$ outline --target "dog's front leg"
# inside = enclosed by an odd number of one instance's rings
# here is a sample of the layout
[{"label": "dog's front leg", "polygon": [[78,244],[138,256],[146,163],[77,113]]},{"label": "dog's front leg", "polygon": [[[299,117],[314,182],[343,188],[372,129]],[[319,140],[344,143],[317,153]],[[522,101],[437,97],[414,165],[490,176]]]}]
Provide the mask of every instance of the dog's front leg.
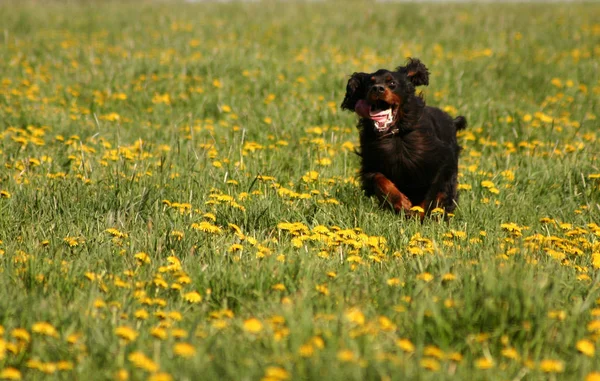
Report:
[{"label": "dog's front leg", "polygon": [[420,205],[424,210],[427,215],[435,208],[442,208],[445,212],[450,212],[454,209],[454,205],[456,197],[457,172],[458,170],[457,166],[446,165],[439,170],[430,188],[426,194],[424,201]]},{"label": "dog's front leg", "polygon": [[413,205],[406,195],[405,195],[384,175],[380,173],[374,173],[364,176],[363,180],[372,182],[371,184],[373,191],[381,203],[381,204],[389,207],[398,212],[403,211],[408,215],[412,215],[411,209]]}]

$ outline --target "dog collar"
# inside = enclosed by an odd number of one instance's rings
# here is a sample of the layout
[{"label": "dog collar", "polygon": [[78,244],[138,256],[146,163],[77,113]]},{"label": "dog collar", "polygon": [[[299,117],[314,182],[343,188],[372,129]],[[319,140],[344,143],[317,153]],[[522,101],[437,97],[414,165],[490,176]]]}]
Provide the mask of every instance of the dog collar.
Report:
[{"label": "dog collar", "polygon": [[378,139],[383,139],[385,138],[394,136],[400,133],[400,130],[396,127],[394,127],[394,128],[387,132],[379,136],[378,135]]}]

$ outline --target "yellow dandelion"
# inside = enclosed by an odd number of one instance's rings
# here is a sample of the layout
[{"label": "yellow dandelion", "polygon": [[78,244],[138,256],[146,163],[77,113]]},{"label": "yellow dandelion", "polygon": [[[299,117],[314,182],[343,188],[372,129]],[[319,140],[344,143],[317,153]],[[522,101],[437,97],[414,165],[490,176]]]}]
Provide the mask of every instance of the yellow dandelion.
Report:
[{"label": "yellow dandelion", "polygon": [[520,357],[516,349],[512,348],[505,348],[501,351],[501,355],[504,357],[515,360],[519,360]]},{"label": "yellow dandelion", "polygon": [[494,363],[493,360],[485,357],[482,357],[475,360],[475,367],[479,369],[485,370],[490,369],[494,367]]},{"label": "yellow dandelion", "polygon": [[57,331],[54,326],[47,322],[39,322],[32,325],[32,332],[51,337],[53,337],[57,338],[59,335]]},{"label": "yellow dandelion", "polygon": [[7,380],[21,380],[22,378],[21,372],[18,369],[10,367],[9,367],[2,369],[0,372],[0,379]]},{"label": "yellow dandelion", "polygon": [[129,380],[129,373],[128,371],[124,369],[119,369],[115,374],[114,379],[117,381],[125,381]]},{"label": "yellow dandelion", "polygon": [[9,192],[5,190],[0,190],[0,198],[7,198],[7,199],[12,197],[10,192]]},{"label": "yellow dandelion", "polygon": [[410,340],[406,339],[399,339],[396,341],[396,345],[405,352],[409,353],[413,353],[415,351],[415,347],[413,343]]},{"label": "yellow dandelion", "polygon": [[286,380],[290,378],[290,376],[288,372],[284,369],[280,367],[272,366],[266,367],[264,379],[273,380],[273,381]]},{"label": "yellow dandelion", "polygon": [[134,329],[128,326],[120,326],[115,329],[115,334],[119,337],[127,342],[129,342],[133,341],[137,338],[138,334],[138,332]]},{"label": "yellow dandelion", "polygon": [[324,166],[330,166],[332,164],[332,160],[329,158],[323,158],[316,161],[317,165]]},{"label": "yellow dandelion", "polygon": [[429,282],[434,279],[434,276],[431,274],[427,272],[423,272],[425,273],[418,274],[416,278],[420,280],[422,280],[426,282]]},{"label": "yellow dandelion", "polygon": [[128,355],[128,360],[133,363],[135,367],[148,371],[153,373],[159,371],[159,366],[153,361],[141,352],[136,351]]},{"label": "yellow dandelion", "polygon": [[148,379],[148,381],[171,381],[174,379],[173,378],[170,374],[163,372],[159,372],[152,374]]},{"label": "yellow dandelion", "polygon": [[436,346],[429,345],[425,347],[423,351],[423,355],[426,356],[434,357],[438,359],[443,359],[444,357],[444,352]]},{"label": "yellow dandelion", "polygon": [[420,366],[425,369],[432,371],[437,371],[440,369],[440,365],[439,361],[433,358],[423,358],[420,362]]},{"label": "yellow dandelion", "polygon": [[182,342],[180,342],[175,344],[173,348],[173,352],[177,355],[181,357],[188,358],[192,357],[196,354],[196,350],[194,346],[188,343]]},{"label": "yellow dandelion", "polygon": [[317,291],[321,294],[326,296],[329,295],[329,290],[326,284],[321,284],[323,285],[319,285],[315,286],[316,291]]},{"label": "yellow dandelion", "polygon": [[134,257],[138,262],[140,264],[146,264],[151,263],[151,259],[149,255],[147,253],[143,252],[139,252],[135,254]]},{"label": "yellow dandelion", "polygon": [[600,333],[600,320],[592,320],[587,326],[588,331],[592,332],[593,333]]},{"label": "yellow dandelion", "polygon": [[183,295],[183,297],[187,302],[192,303],[200,303],[203,299],[201,294],[196,291],[191,291],[193,292],[189,292]]},{"label": "yellow dandelion", "polygon": [[382,331],[387,332],[391,332],[397,329],[397,325],[393,323],[390,319],[384,316],[379,316],[378,319],[379,327]]},{"label": "yellow dandelion", "polygon": [[227,251],[230,253],[238,252],[243,250],[243,246],[240,244],[234,244],[230,246]]},{"label": "yellow dandelion", "polygon": [[418,206],[414,206],[409,210],[417,213],[424,213],[424,209],[422,207]]},{"label": "yellow dandelion", "polygon": [[342,362],[350,362],[355,360],[355,355],[353,351],[345,349],[346,350],[341,350],[337,352],[337,359]]},{"label": "yellow dandelion", "polygon": [[319,173],[315,171],[309,171],[304,175],[302,176],[302,180],[307,183],[309,183],[317,181],[319,177]]},{"label": "yellow dandelion", "polygon": [[586,376],[584,381],[600,381],[600,372],[594,372],[590,373]]},{"label": "yellow dandelion", "polygon": [[581,339],[583,340],[579,340],[576,344],[576,349],[583,354],[589,357],[593,357],[595,353],[595,346],[593,342],[587,339]]},{"label": "yellow dandelion", "polygon": [[137,319],[142,320],[146,320],[149,316],[149,312],[144,309],[139,309],[134,312],[134,317]]},{"label": "yellow dandelion", "polygon": [[561,360],[557,360],[547,359],[541,361],[539,366],[541,371],[547,373],[562,373],[564,370],[564,364]]},{"label": "yellow dandelion", "polygon": [[255,334],[261,332],[263,328],[263,324],[258,319],[254,318],[250,318],[250,319],[245,320],[243,324],[243,330],[247,332]]},{"label": "yellow dandelion", "polygon": [[191,226],[192,229],[202,231],[208,233],[214,234],[218,234],[222,232],[221,228],[206,221],[203,221],[199,223],[193,223]]},{"label": "yellow dandelion", "polygon": [[150,330],[150,334],[154,337],[160,340],[165,340],[169,337],[168,336],[167,330],[161,327],[155,327]]},{"label": "yellow dandelion", "polygon": [[11,331],[11,336],[16,339],[20,341],[26,342],[30,342],[31,338],[30,335],[25,329],[21,328],[16,328]]},{"label": "yellow dandelion", "polygon": [[300,356],[305,358],[312,357],[315,351],[313,345],[309,344],[305,344],[301,346],[300,345],[299,352]]},{"label": "yellow dandelion", "polygon": [[345,316],[347,320],[355,324],[359,325],[363,325],[365,322],[365,317],[363,313],[357,308],[351,308],[346,311]]},{"label": "yellow dandelion", "polygon": [[62,360],[64,361],[58,361],[56,364],[57,369],[61,371],[66,371],[71,370],[74,368],[74,364],[72,362]]}]

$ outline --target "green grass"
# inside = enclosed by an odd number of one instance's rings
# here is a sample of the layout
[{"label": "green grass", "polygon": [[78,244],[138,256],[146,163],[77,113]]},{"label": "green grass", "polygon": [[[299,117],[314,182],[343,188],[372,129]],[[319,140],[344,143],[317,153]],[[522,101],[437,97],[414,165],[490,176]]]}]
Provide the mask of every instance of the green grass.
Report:
[{"label": "green grass", "polygon": [[[117,3],[11,3],[0,5],[0,257],[0,378],[69,379],[283,380],[526,379],[598,379],[600,373],[600,164],[599,115],[600,5],[590,4],[517,5],[271,2],[242,4]],[[467,117],[470,127],[459,137],[464,149],[460,163],[460,205],[449,222],[408,220],[381,209],[361,192],[356,180],[358,161],[352,147],[357,144],[356,117],[339,109],[349,73],[401,66],[408,56],[419,57],[431,70],[430,86],[423,89],[427,103]]]}]

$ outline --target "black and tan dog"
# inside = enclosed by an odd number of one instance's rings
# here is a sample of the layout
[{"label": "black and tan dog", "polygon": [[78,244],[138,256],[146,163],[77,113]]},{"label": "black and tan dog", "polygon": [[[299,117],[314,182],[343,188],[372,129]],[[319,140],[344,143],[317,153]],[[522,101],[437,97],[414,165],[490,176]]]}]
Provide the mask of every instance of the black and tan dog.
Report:
[{"label": "black and tan dog", "polygon": [[381,202],[398,212],[403,211],[408,215],[415,215],[414,206],[420,206],[424,212],[418,212],[422,217],[438,206],[448,213],[456,208],[458,159],[461,148],[457,143],[456,132],[466,127],[467,121],[462,115],[454,119],[438,108],[426,106],[422,96],[415,93],[415,86],[429,85],[429,70],[417,59],[409,58],[407,64],[392,71],[382,69],[370,74],[364,73],[354,73],[348,81],[345,98],[342,103],[342,109],[353,111],[359,115],[361,170],[362,186],[367,195],[376,195]]}]

